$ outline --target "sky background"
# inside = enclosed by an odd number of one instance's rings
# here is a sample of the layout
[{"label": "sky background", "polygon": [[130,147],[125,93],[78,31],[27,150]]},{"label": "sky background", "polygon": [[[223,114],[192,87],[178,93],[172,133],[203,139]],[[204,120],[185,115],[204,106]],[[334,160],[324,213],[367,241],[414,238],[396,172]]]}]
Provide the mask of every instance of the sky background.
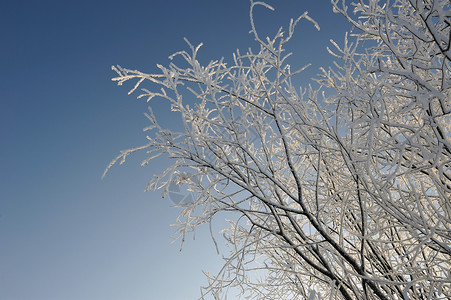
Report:
[{"label": "sky background", "polygon": [[[186,37],[194,44],[205,43],[199,55],[202,63],[221,57],[230,62],[234,51],[257,46],[249,32],[249,0],[99,1],[26,1],[2,1],[0,12],[0,300],[103,300],[196,299],[199,295],[199,286],[207,284],[201,270],[217,273],[222,262],[211,241],[207,228],[200,228],[195,241],[189,239],[181,253],[179,240],[172,244],[175,228],[171,227],[179,211],[159,192],[143,192],[148,179],[170,162],[161,160],[143,168],[138,166],[144,155],[132,156],[125,165],[113,167],[102,181],[101,176],[108,163],[122,150],[146,143],[142,130],[148,123],[143,114],[149,104],[136,99],[136,95],[126,96],[131,84],[118,88],[111,78],[115,76],[111,64],[148,72],[157,72],[156,64],[168,65],[168,56],[176,51],[188,49],[182,37]],[[333,15],[329,0],[280,0],[267,2],[275,7],[275,13],[258,6],[255,12],[255,20],[261,36],[274,34],[280,26],[288,26],[290,18],[295,18],[306,10],[321,26],[320,33],[308,22],[301,22],[289,47],[295,54],[291,60],[294,69],[311,61],[313,65],[302,79],[307,85],[309,76],[317,73],[319,67],[331,65],[332,59],[325,49],[331,38],[341,42],[348,25],[341,16]],[[153,100],[151,104],[157,117],[170,122],[172,117],[165,101]]]}]

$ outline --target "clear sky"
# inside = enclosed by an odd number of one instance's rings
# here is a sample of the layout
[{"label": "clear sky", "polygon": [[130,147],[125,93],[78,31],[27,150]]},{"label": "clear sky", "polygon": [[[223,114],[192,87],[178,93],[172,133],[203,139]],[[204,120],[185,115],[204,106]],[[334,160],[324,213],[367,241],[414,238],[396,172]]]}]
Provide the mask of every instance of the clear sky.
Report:
[{"label": "clear sky", "polygon": [[[195,299],[199,294],[199,286],[206,283],[201,270],[218,271],[221,263],[205,228],[201,228],[195,241],[189,240],[183,251],[179,251],[180,242],[171,243],[175,227],[170,227],[178,213],[167,199],[162,199],[159,192],[143,192],[148,178],[169,162],[159,161],[144,168],[138,167],[143,156],[132,157],[125,165],[114,167],[102,181],[101,173],[120,150],[143,144],[146,138],[141,129],[148,124],[144,114],[148,104],[126,94],[131,86],[118,87],[111,81],[113,64],[149,72],[157,72],[156,63],[167,64],[169,54],[187,48],[182,37],[186,37],[194,44],[205,43],[199,55],[203,62],[222,57],[229,61],[236,49],[245,50],[256,45],[249,33],[249,0],[184,0],[72,1],[17,1],[3,1],[0,12],[0,300],[104,300]],[[275,33],[280,25],[287,26],[290,18],[300,16],[306,9],[322,28],[318,33],[309,22],[301,22],[289,49],[297,54],[292,58],[292,65],[300,67],[309,62],[313,63],[309,74],[315,74],[321,65],[328,66],[332,60],[325,48],[331,38],[341,42],[348,27],[342,17],[333,14],[329,0],[275,0],[267,2],[275,7],[275,13],[260,7],[256,10],[256,23],[262,35]],[[156,114],[164,119],[169,110],[163,101],[155,100],[151,104]]]}]

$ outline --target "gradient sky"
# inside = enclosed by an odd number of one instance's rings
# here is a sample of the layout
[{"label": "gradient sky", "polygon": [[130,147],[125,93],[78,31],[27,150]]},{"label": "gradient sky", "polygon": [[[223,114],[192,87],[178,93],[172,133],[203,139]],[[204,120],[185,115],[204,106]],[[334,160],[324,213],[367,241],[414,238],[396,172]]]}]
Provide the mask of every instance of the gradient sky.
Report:
[{"label": "gradient sky", "polygon": [[[148,124],[144,114],[148,104],[126,94],[131,86],[118,87],[110,80],[115,74],[110,70],[113,64],[149,72],[157,71],[156,64],[169,64],[168,56],[174,52],[187,49],[182,37],[186,37],[194,44],[205,43],[199,55],[202,62],[222,57],[229,62],[235,49],[245,50],[256,45],[249,33],[249,0],[100,1],[3,1],[0,10],[0,141],[0,295],[1,300],[103,300],[195,299],[199,294],[199,286],[207,283],[201,270],[218,271],[221,265],[221,257],[217,255],[206,229],[200,227],[195,242],[189,239],[183,251],[179,252],[180,242],[171,243],[174,230],[172,226],[178,213],[168,200],[160,198],[160,192],[143,192],[148,179],[169,161],[158,161],[144,168],[138,167],[143,155],[130,158],[125,165],[113,167],[103,181],[100,174],[120,150],[146,143],[142,128]],[[300,16],[306,9],[322,28],[318,33],[309,22],[301,22],[290,47],[295,54],[291,61],[293,66],[300,67],[309,62],[314,63],[308,74],[315,74],[321,65],[328,66],[332,60],[325,48],[331,38],[341,42],[348,27],[342,17],[333,14],[328,0],[282,0],[266,1],[275,7],[275,13],[260,7],[256,10],[256,23],[262,35],[274,34],[281,25],[287,26],[290,18]],[[168,108],[164,101],[154,100],[151,104],[157,116],[167,120]]]}]

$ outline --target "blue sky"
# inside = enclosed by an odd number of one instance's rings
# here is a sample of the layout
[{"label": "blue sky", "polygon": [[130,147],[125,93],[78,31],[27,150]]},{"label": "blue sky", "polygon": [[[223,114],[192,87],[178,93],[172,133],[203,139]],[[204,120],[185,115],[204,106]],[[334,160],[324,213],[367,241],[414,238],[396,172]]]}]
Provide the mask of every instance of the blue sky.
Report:
[{"label": "blue sky", "polygon": [[[222,263],[204,227],[200,229],[195,241],[189,240],[183,251],[179,251],[180,242],[171,243],[175,227],[170,227],[178,213],[167,199],[162,199],[159,192],[143,192],[148,179],[170,161],[158,161],[145,168],[138,167],[143,156],[132,157],[124,166],[115,166],[102,181],[102,171],[120,150],[140,145],[146,141],[142,130],[147,124],[144,113],[148,104],[126,94],[130,86],[118,87],[111,81],[113,64],[155,73],[157,64],[167,64],[169,54],[187,48],[182,37],[187,37],[193,44],[204,43],[200,56],[202,62],[221,57],[230,60],[234,51],[257,46],[249,33],[249,0],[100,1],[5,1],[0,8],[0,52],[0,138],[2,142],[0,155],[0,299],[8,300],[97,299],[119,300],[170,299],[195,299],[199,294],[199,286],[206,283],[201,270],[216,272]],[[290,18],[300,16],[306,9],[322,28],[318,33],[309,22],[301,22],[290,47],[294,53],[292,64],[300,67],[309,62],[314,63],[308,74],[315,74],[321,65],[328,66],[332,60],[325,48],[331,38],[341,41],[348,26],[341,16],[334,15],[328,0],[308,1],[306,0],[266,1],[275,7],[275,13],[260,7],[256,10],[256,23],[262,35],[275,33],[280,25],[287,26]],[[150,104],[158,116],[170,121],[168,106],[162,101],[156,100]]]}]

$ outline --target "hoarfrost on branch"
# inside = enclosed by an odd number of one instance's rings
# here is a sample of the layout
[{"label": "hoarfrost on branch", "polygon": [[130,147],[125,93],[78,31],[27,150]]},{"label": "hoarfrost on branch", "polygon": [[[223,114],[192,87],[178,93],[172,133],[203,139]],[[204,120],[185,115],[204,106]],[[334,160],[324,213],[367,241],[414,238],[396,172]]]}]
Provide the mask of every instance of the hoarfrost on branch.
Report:
[{"label": "hoarfrost on branch", "polygon": [[[124,151],[110,165],[137,151],[147,151],[146,164],[160,154],[168,154],[175,163],[150,181],[147,189],[162,189],[165,195],[172,183],[186,184],[195,197],[194,201],[179,204],[183,209],[178,219],[178,232],[182,240],[200,224],[210,223],[219,212],[230,213],[229,227],[222,231],[231,251],[221,271],[214,276],[207,274],[210,285],[202,289],[202,298],[209,294],[224,299],[229,289],[257,299],[448,299],[451,295],[451,203],[451,127],[450,102],[451,97],[450,2],[443,0],[340,1],[332,0],[333,12],[343,15],[354,26],[342,43],[333,41],[329,51],[337,60],[333,68],[322,69],[315,85],[299,88],[295,86],[294,76],[303,70],[291,71],[284,48],[299,21],[306,20],[319,27],[306,13],[291,21],[287,33],[280,29],[273,38],[261,39],[254,25],[253,10],[259,5],[273,9],[265,3],[251,1],[251,31],[259,47],[258,51],[236,52],[230,64],[221,59],[202,66],[197,59],[199,48],[188,43],[190,51],[175,52],[168,67],[158,65],[160,73],[150,74],[115,66],[116,76],[113,80],[120,85],[129,80],[137,80],[132,92],[148,81],[153,89],[142,89],[138,99],[164,98],[180,118],[184,127],[179,132],[161,128],[150,107],[147,116],[150,121],[148,143],[144,146]],[[186,104],[186,97],[198,99],[193,107]]]}]

